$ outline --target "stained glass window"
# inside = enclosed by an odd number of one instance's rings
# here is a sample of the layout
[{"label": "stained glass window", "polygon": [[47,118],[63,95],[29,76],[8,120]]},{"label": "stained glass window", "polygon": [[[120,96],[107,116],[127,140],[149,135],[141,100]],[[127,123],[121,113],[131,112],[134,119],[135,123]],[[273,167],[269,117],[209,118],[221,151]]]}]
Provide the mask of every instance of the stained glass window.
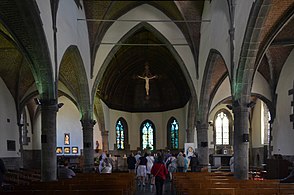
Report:
[{"label": "stained glass window", "polygon": [[169,142],[171,142],[167,145],[169,145],[171,149],[178,149],[179,147],[179,126],[177,120],[175,118],[171,118],[169,121],[169,127],[168,131],[170,132],[168,132],[169,136],[168,134]]},{"label": "stained glass window", "polygon": [[116,141],[117,149],[121,149],[120,150],[124,149],[125,137],[125,129],[121,120],[118,120],[116,126]]},{"label": "stained glass window", "polygon": [[227,116],[224,112],[220,112],[217,116],[216,121],[215,119],[215,123],[216,141],[216,145],[229,145],[229,120]]},{"label": "stained glass window", "polygon": [[141,126],[141,136],[142,148],[143,150],[146,149],[154,150],[154,126],[152,122],[148,120],[149,121],[145,121]]}]

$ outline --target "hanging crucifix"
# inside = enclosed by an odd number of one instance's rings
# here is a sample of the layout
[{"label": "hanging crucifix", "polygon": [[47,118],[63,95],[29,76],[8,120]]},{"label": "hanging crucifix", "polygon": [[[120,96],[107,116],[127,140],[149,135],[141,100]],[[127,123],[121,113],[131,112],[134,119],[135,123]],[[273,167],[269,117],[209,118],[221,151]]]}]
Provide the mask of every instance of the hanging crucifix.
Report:
[{"label": "hanging crucifix", "polygon": [[158,78],[158,76],[156,75],[152,75],[149,70],[149,66],[147,62],[145,64],[145,69],[142,75],[143,76],[137,75],[138,78],[146,80],[145,81],[145,85],[146,95],[148,98],[149,94],[149,82],[150,80]]}]

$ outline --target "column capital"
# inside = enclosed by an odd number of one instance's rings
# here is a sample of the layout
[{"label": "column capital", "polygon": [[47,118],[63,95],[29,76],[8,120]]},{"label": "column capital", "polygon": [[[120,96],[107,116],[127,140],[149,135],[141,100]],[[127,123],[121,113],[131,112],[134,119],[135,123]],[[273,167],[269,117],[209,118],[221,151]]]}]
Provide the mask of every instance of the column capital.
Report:
[{"label": "column capital", "polygon": [[240,112],[248,112],[253,106],[254,108],[255,103],[253,102],[249,102],[249,103],[245,101],[235,100],[234,102],[233,100],[232,107],[232,111],[233,113]]},{"label": "column capital", "polygon": [[57,112],[59,108],[57,103],[57,99],[40,99],[39,102],[42,110],[48,110],[55,111]]},{"label": "column capital", "polygon": [[101,132],[101,135],[104,136],[108,136],[109,133],[110,132],[105,130]]},{"label": "column capital", "polygon": [[81,123],[84,128],[88,127],[89,128],[93,128],[93,127],[96,123],[96,121],[92,119],[83,119],[79,121],[81,122]]},{"label": "column capital", "polygon": [[57,105],[57,99],[41,99],[39,100],[41,105],[49,106],[52,105]]}]

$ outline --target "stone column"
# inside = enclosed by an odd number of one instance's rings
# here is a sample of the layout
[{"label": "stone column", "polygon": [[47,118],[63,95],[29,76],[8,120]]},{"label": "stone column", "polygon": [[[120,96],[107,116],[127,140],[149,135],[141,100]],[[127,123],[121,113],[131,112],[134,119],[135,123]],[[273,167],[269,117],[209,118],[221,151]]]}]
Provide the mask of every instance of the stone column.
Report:
[{"label": "stone column", "polygon": [[209,158],[208,141],[208,123],[200,123],[196,125],[197,131],[197,138],[198,150],[199,162],[203,167],[207,167],[209,163]]},{"label": "stone column", "polygon": [[190,129],[192,128],[188,128],[187,130],[186,128],[186,137],[187,135],[186,139],[187,143],[194,143],[195,142],[194,138],[194,134],[195,130],[194,128]]},{"label": "stone column", "polygon": [[108,138],[109,131],[104,130],[103,132],[102,130],[102,145],[103,145],[102,149],[103,151],[107,151],[108,153],[109,149],[109,145]]},{"label": "stone column", "polygon": [[91,119],[84,119],[86,120],[81,120],[83,131],[83,149],[84,163],[83,172],[92,172],[94,169],[94,155],[93,136],[93,128],[96,123],[97,122]]},{"label": "stone column", "polygon": [[241,179],[244,180],[248,179],[249,163],[249,128],[248,123],[249,123],[248,119],[249,115],[249,109],[247,106],[241,105],[237,105],[239,106],[233,106],[234,120],[234,175],[237,179]]},{"label": "stone column", "polygon": [[56,117],[58,109],[57,100],[55,99],[51,99],[49,100],[40,100],[41,104],[41,180],[44,181],[52,181],[57,180],[57,168],[56,145]]}]

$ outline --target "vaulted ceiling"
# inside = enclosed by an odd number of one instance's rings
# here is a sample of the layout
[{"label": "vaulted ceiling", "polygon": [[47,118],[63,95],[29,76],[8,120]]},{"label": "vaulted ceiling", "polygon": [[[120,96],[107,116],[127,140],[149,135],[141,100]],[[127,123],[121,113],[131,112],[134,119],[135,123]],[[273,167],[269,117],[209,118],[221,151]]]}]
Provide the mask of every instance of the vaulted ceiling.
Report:
[{"label": "vaulted ceiling", "polygon": [[[113,57],[110,61],[99,85],[97,94],[110,108],[132,112],[152,112],[169,110],[183,107],[189,101],[191,94],[187,81],[176,57],[171,52],[169,48],[173,48],[173,46],[163,38],[150,26],[146,22],[142,21],[137,29],[128,38],[118,45],[115,45],[116,48],[111,55]],[[200,21],[201,17],[204,1],[187,1],[183,2],[167,1],[98,1],[86,0],[84,2],[91,45],[92,60],[95,58],[96,52],[99,47],[102,39],[110,25],[121,16],[135,7],[146,3],[151,5],[165,13],[171,20],[175,21],[177,26],[180,28],[186,39],[197,61],[199,48],[200,26],[201,22],[184,22],[187,20]],[[144,67],[147,62],[150,67],[150,73],[158,78],[150,80],[150,95],[146,96],[145,81],[136,77],[144,73]]]},{"label": "vaulted ceiling", "polygon": [[[181,107],[188,102],[191,92],[178,59],[172,54],[168,43],[146,24],[142,23],[140,27],[120,45],[115,45],[116,49],[110,54],[114,57],[110,60],[97,91],[97,98],[101,98],[110,108],[134,112],[151,112],[168,110]],[[38,9],[33,1],[4,0],[0,5],[0,12],[4,25],[0,25],[0,75],[15,99],[21,99],[29,88],[35,83],[28,56],[38,64],[43,64],[38,57],[45,53],[39,49],[40,45],[28,43],[38,43],[40,37],[34,36],[28,32],[33,32],[29,24],[34,24],[39,16],[37,11],[33,15],[27,16],[31,9]],[[164,13],[176,24],[183,34],[194,56],[195,61],[198,62],[198,57],[201,22],[186,22],[201,20],[204,0],[194,1],[112,1],[84,0],[84,7],[76,0],[77,6],[85,11],[87,20],[91,53],[92,65],[93,67],[96,53],[106,32],[115,20],[132,9],[145,3],[150,4]],[[262,29],[260,47],[256,65],[259,71],[274,89],[277,83],[280,72],[294,45],[294,22],[293,18],[294,6],[293,0],[272,0],[267,18]],[[143,74],[145,63],[149,64],[151,74],[159,76],[155,79],[150,80],[150,96],[146,97],[145,82],[135,76]],[[213,70],[211,81],[214,85],[212,93],[223,79],[219,74],[224,75],[226,69],[223,65]],[[19,48],[27,45],[29,53],[24,53]],[[21,15],[14,12],[21,8],[26,9]],[[11,32],[21,41],[20,43],[13,39]],[[34,33],[40,35],[42,28],[38,28]],[[68,88],[74,88],[74,83]],[[72,81],[76,79],[64,78]],[[6,25],[11,30],[7,30]],[[195,68],[198,69],[198,63]]]}]

